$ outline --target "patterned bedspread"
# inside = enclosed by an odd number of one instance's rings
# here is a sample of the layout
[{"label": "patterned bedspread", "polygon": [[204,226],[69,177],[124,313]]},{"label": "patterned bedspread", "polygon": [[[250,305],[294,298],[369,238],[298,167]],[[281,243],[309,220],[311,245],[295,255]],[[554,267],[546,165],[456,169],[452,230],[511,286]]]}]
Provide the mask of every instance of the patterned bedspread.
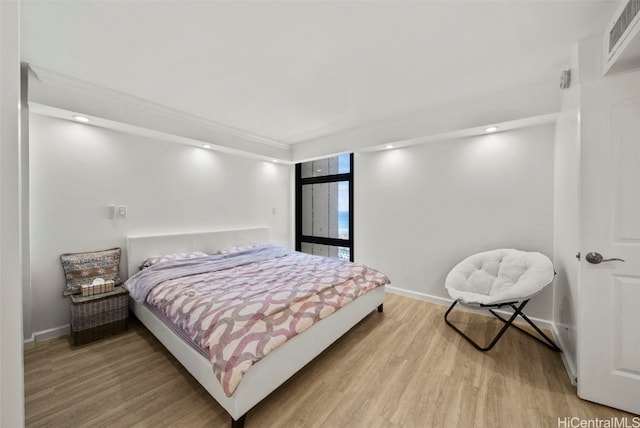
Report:
[{"label": "patterned bedspread", "polygon": [[388,278],[380,272],[362,265],[295,252],[276,246],[267,245],[205,258],[168,262],[155,265],[136,274],[127,281],[125,286],[137,300],[146,302],[156,307],[194,341],[209,351],[214,373],[227,396],[231,396],[245,373],[252,365],[291,338],[373,288],[389,283]]}]

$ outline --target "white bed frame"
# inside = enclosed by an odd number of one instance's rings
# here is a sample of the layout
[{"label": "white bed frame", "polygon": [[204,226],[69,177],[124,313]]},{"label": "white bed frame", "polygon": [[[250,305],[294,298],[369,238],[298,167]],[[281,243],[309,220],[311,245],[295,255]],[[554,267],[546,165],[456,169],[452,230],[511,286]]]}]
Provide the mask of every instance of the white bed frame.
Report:
[{"label": "white bed frame", "polygon": [[[282,345],[250,368],[231,397],[225,395],[219,382],[214,376],[210,361],[199,353],[178,336],[142,304],[130,299],[131,310],[136,316],[232,417],[232,426],[243,426],[246,414],[255,405],[268,395],[376,308],[381,311],[385,293],[385,287],[378,287],[355,300]],[[192,251],[201,251],[212,253],[225,247],[269,242],[269,228],[265,227],[222,231],[131,237],[127,237],[127,261],[128,277],[137,272],[141,263],[149,257],[173,253]]]}]

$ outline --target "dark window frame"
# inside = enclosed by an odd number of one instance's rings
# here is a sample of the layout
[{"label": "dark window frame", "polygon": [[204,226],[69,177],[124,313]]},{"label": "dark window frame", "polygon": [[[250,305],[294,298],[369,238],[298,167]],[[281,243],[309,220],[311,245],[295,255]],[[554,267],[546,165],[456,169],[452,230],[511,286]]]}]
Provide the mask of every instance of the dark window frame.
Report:
[{"label": "dark window frame", "polygon": [[[308,243],[349,248],[350,262],[354,262],[354,247],[353,249],[354,238],[354,154],[350,152],[350,166],[349,173],[344,173],[313,177],[302,178],[302,163],[295,164],[295,247],[296,251],[301,251],[302,243]],[[345,239],[321,237],[302,234],[302,188],[306,185],[340,182],[348,181],[349,197],[349,238]]]}]

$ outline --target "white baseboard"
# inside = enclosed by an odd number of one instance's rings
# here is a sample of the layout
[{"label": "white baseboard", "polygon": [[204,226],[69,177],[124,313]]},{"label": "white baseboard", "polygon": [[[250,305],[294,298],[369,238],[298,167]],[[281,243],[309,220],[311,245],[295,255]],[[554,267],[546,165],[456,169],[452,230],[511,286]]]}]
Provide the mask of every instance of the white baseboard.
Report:
[{"label": "white baseboard", "polygon": [[[454,302],[451,299],[391,286],[386,286],[386,291],[390,293],[445,306],[449,306]],[[24,340],[24,345],[25,349],[32,347],[34,343],[70,334],[70,325],[65,325],[33,333],[30,338]],[[561,349],[564,349],[564,344],[559,334],[555,325],[550,321],[534,317],[528,317],[532,320],[540,327],[550,330]],[[575,364],[571,361],[562,352],[562,358],[566,368],[572,384],[576,385],[576,375]],[[482,314],[486,314],[486,311],[476,310],[460,306],[464,310],[468,310]],[[510,315],[510,313],[503,311],[495,311],[506,315]]]},{"label": "white baseboard", "polygon": [[[426,301],[431,303],[449,306],[453,303],[452,299],[440,297],[414,291],[391,286],[386,286],[387,292],[419,300]],[[529,316],[529,318],[533,321],[540,327],[551,331],[553,338],[561,349],[567,349],[566,345],[563,341],[561,336],[558,331],[556,325],[551,321]],[[571,383],[575,386],[577,385],[577,372],[575,362],[571,360],[566,352],[561,352],[561,357]],[[487,311],[471,309],[463,306],[459,306],[461,310],[466,310],[478,313],[484,315],[488,315]],[[504,311],[495,311],[503,315],[510,316],[511,313]]]},{"label": "white baseboard", "polygon": [[[573,386],[577,386],[577,372],[575,362],[570,359],[567,352],[562,352],[561,357],[571,383]],[[556,325],[554,323],[552,327],[552,332],[554,339],[558,345],[562,350],[567,349],[566,343],[562,340],[562,336],[560,335]]]},{"label": "white baseboard", "polygon": [[[390,293],[445,306],[450,306],[453,302],[451,299],[391,286],[386,286],[386,291]],[[30,349],[38,342],[70,334],[70,325],[65,325],[33,333],[30,338],[24,340],[23,345],[25,349]],[[561,349],[566,349],[566,345],[558,331],[556,325],[550,321],[534,317],[529,317],[539,326],[551,331],[554,339]],[[561,357],[571,383],[575,386],[577,385],[577,372],[575,367],[575,363],[568,358],[566,353],[562,352]],[[486,311],[478,311],[461,306],[461,309],[468,310],[482,314],[486,314]],[[511,314],[501,311],[496,311],[507,315]]]},{"label": "white baseboard", "polygon": [[38,342],[70,334],[70,325],[65,325],[33,333],[30,338],[24,340],[23,345],[26,349],[33,347],[36,342]]},{"label": "white baseboard", "polygon": [[[453,303],[453,299],[436,296],[414,291],[391,286],[386,286],[387,292],[432,303],[449,306]],[[530,319],[540,327],[553,332],[553,324],[551,321],[526,315]],[[485,315],[489,315],[487,311],[473,309],[459,305],[460,309]],[[496,312],[506,316],[511,316],[512,314],[506,311],[501,311],[499,310],[494,312]]]},{"label": "white baseboard", "polygon": [[442,305],[451,305],[452,301],[451,299],[444,298],[427,294],[414,291],[391,286],[387,285],[385,288],[387,292],[415,299],[429,302]]},{"label": "white baseboard", "polygon": [[33,349],[35,342],[35,340],[33,333],[29,338],[23,340],[23,350]]}]

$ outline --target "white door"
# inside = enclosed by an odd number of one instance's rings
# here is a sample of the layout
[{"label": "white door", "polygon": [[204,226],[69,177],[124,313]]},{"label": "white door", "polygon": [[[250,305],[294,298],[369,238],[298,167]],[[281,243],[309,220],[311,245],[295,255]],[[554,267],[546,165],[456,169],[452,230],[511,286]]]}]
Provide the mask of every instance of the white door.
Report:
[{"label": "white door", "polygon": [[[581,240],[580,283],[578,315],[578,395],[582,398],[635,413],[640,415],[640,71],[596,79],[581,86]],[[626,261],[604,261],[598,264],[588,263],[587,258],[588,252],[598,252],[604,259],[619,258]]]}]

